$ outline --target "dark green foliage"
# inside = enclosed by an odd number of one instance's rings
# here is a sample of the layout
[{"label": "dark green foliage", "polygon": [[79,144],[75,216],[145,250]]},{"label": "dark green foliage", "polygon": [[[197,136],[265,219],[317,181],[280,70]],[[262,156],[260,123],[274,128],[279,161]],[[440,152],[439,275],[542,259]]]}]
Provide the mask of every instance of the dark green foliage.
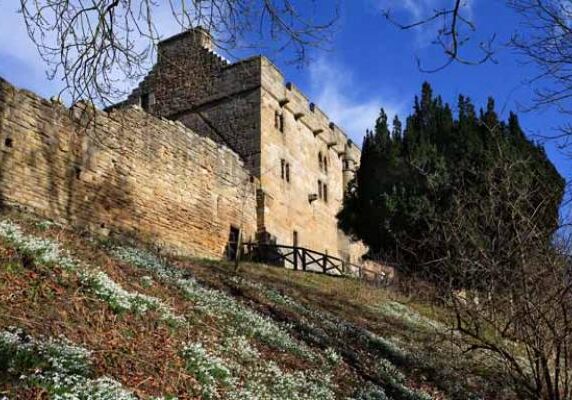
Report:
[{"label": "dark green foliage", "polygon": [[[398,118],[393,121],[393,127],[388,127],[388,118],[382,109],[373,131],[366,134],[363,144],[361,166],[346,196],[343,208],[338,216],[340,227],[347,233],[364,241],[370,248],[369,256],[397,262],[404,272],[433,273],[439,266],[439,260],[450,255],[452,250],[442,226],[452,223],[453,217],[466,212],[468,219],[479,226],[473,227],[483,248],[493,251],[502,251],[502,246],[514,239],[516,232],[510,232],[515,213],[530,216],[539,236],[548,242],[558,222],[558,211],[564,189],[564,181],[548,159],[542,147],[526,138],[516,115],[511,113],[507,122],[500,121],[495,111],[494,99],[489,99],[486,108],[477,114],[470,98],[459,96],[456,118],[449,106],[439,97],[435,97],[429,84],[424,83],[420,98],[415,99],[413,112],[407,119],[404,130]],[[506,221],[506,230],[498,221]]]}]

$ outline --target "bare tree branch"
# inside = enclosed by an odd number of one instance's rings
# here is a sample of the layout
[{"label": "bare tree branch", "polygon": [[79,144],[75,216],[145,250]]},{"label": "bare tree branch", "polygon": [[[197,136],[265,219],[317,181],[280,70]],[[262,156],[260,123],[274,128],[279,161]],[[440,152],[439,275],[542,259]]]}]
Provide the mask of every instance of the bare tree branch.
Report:
[{"label": "bare tree branch", "polygon": [[[476,200],[468,187],[457,187],[459,195],[450,218],[446,221],[436,221],[435,238],[427,240],[426,247],[431,248],[431,241],[449,246],[448,257],[437,260],[443,272],[434,277],[439,289],[437,301],[455,315],[455,329],[459,335],[450,338],[467,352],[478,352],[487,360],[499,360],[512,378],[519,398],[539,400],[570,400],[572,396],[570,362],[572,358],[572,325],[568,313],[572,305],[572,281],[569,276],[572,265],[571,250],[572,236],[564,232],[551,243],[543,239],[542,226],[537,220],[544,202],[535,206],[536,210],[530,213],[534,198],[549,196],[552,189],[548,185],[537,187],[522,187],[522,183],[513,180],[511,169],[529,169],[527,160],[511,161],[498,162],[488,171],[482,171],[488,188],[486,200]],[[512,212],[501,220],[497,212],[501,204],[511,206]],[[455,282],[447,279],[446,275],[451,272],[463,278]],[[497,241],[489,241],[492,226]]]},{"label": "bare tree branch", "polygon": [[433,43],[441,47],[446,58],[444,62],[437,66],[432,68],[426,68],[422,65],[422,61],[417,57],[417,62],[418,66],[421,71],[431,73],[441,71],[453,63],[456,62],[467,65],[479,65],[489,61],[494,61],[494,51],[493,47],[496,35],[492,35],[488,40],[480,43],[478,47],[481,54],[478,56],[465,56],[462,51],[464,46],[468,43],[472,34],[477,30],[475,24],[468,18],[463,15],[463,10],[467,5],[466,0],[450,0],[452,5],[448,8],[443,8],[434,10],[428,15],[418,20],[413,21],[409,23],[402,23],[393,17],[391,9],[386,9],[383,13],[386,19],[398,27],[402,30],[423,29],[428,29],[436,22],[441,21],[442,25],[436,31]]},{"label": "bare tree branch", "polygon": [[154,58],[156,46],[161,37],[159,23],[175,25],[180,32],[200,25],[212,33],[217,47],[232,57],[232,52],[248,46],[258,48],[265,45],[265,50],[291,54],[294,62],[304,62],[309,47],[322,47],[328,43],[338,15],[337,1],[329,5],[330,16],[319,21],[315,16],[316,0],[312,0],[302,7],[289,0],[170,0],[166,3],[153,0],[20,0],[21,11],[29,36],[36,46],[42,58],[49,65],[48,78],[62,78],[64,91],[68,92],[73,102],[83,98],[105,105],[112,104],[125,94],[122,83],[139,81],[148,70]]},{"label": "bare tree branch", "polygon": [[[513,28],[517,33],[508,39],[508,43],[521,57],[522,61],[535,67],[537,71],[534,75],[527,77],[525,84],[531,87],[534,97],[530,104],[522,106],[523,111],[534,111],[545,108],[553,108],[564,116],[572,115],[572,0],[505,0],[498,3],[498,7],[506,6],[520,16],[521,24]],[[424,72],[439,72],[454,63],[469,65],[479,65],[489,61],[496,62],[494,45],[496,34],[477,45],[469,46],[471,39],[475,38],[478,32],[476,25],[462,13],[469,3],[462,0],[449,0],[449,7],[434,10],[418,20],[406,23],[396,20],[389,9],[384,11],[385,18],[402,30],[425,29],[434,29],[434,43],[442,49],[445,59],[442,63],[435,67],[429,68],[424,67],[421,60],[417,58],[418,68]],[[561,149],[569,156],[572,145],[572,128],[569,123],[557,128],[555,133],[546,134],[541,138],[557,140]]]}]

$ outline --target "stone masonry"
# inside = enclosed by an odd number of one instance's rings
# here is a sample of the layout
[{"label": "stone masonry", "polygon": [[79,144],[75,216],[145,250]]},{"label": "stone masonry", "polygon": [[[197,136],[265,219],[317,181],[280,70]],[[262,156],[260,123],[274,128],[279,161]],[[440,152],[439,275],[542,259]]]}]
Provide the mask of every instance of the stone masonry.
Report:
[{"label": "stone masonry", "polygon": [[230,64],[215,53],[209,33],[198,27],[165,40],[159,44],[158,61],[150,73],[119,108],[136,104],[155,116],[179,121],[194,131],[225,145],[240,155],[246,167],[258,183],[256,213],[257,237],[281,244],[295,244],[356,262],[366,250],[362,244],[351,242],[337,227],[336,213],[340,210],[345,189],[359,164],[360,150],[316,105],[312,103],[292,84],[286,82],[282,73],[265,56],[254,57]]},{"label": "stone masonry", "polygon": [[20,206],[43,216],[104,233],[117,232],[159,245],[172,252],[219,259],[225,252],[231,227],[242,230],[246,239],[254,239],[256,231],[256,189],[259,185],[235,152],[204,136],[198,135],[179,122],[157,118],[135,106],[107,113],[95,110],[90,104],[78,103],[70,109],[59,103],[45,100],[30,92],[17,89],[0,78],[0,199],[3,204]]}]

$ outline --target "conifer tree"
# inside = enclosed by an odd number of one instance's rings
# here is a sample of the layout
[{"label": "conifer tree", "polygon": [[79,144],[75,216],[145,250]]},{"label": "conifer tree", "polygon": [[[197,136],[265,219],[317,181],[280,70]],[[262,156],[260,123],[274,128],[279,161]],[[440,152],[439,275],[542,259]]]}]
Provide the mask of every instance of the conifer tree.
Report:
[{"label": "conifer tree", "polygon": [[[391,130],[388,125],[388,117],[382,108],[373,132],[367,133],[363,143],[361,165],[344,201],[344,206],[338,216],[340,227],[347,233],[365,242],[370,248],[369,257],[387,259],[397,262],[403,271],[429,274],[439,267],[438,260],[457,249],[447,248],[446,238],[439,238],[443,227],[461,204],[472,221],[478,220],[484,204],[492,204],[499,221],[506,221],[506,227],[486,226],[486,221],[478,230],[484,247],[502,251],[503,243],[513,240],[509,222],[520,197],[528,200],[521,203],[522,210],[533,217],[547,243],[557,223],[559,205],[563,197],[564,181],[548,159],[542,147],[527,139],[515,114],[511,113],[506,123],[500,120],[495,110],[494,99],[489,98],[486,107],[478,116],[469,97],[460,96],[458,100],[458,113],[456,118],[450,108],[439,96],[435,97],[429,83],[423,83],[420,97],[415,98],[413,111],[403,128],[399,118],[395,117]],[[511,186],[502,189],[491,187],[496,182],[511,182]]]}]

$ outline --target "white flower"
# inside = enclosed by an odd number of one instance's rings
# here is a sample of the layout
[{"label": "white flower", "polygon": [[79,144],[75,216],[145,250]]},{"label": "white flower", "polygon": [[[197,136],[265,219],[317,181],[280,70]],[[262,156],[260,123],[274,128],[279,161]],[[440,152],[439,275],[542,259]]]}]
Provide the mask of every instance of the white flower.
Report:
[{"label": "white flower", "polygon": [[248,336],[253,336],[265,343],[279,349],[292,352],[309,358],[313,356],[310,350],[290,336],[286,329],[273,320],[250,309],[232,297],[219,290],[205,288],[192,278],[184,278],[182,273],[176,268],[150,254],[140,250],[128,247],[115,247],[112,251],[115,256],[140,268],[156,273],[159,279],[176,286],[184,293],[186,297],[197,305],[197,309],[209,316],[225,322]]},{"label": "white flower", "polygon": [[18,225],[8,220],[0,221],[0,236],[13,245],[18,251],[31,256],[39,263],[48,265],[55,264],[60,266],[67,270],[74,270],[77,266],[73,259],[66,253],[60,249],[57,243],[47,239],[43,239],[24,234]]},{"label": "white flower", "polygon": [[149,287],[153,286],[153,278],[150,276],[146,275],[141,277],[140,280],[143,287]]},{"label": "white flower", "polygon": [[218,397],[218,393],[217,386],[223,386],[230,387],[235,383],[230,370],[223,359],[211,354],[203,347],[202,343],[191,343],[184,347],[182,354],[187,363],[187,370],[193,374],[193,375],[202,386],[202,394],[204,398],[209,399]]},{"label": "white flower", "polygon": [[92,290],[98,297],[107,302],[115,311],[130,311],[142,314],[151,309],[159,311],[163,320],[176,324],[185,323],[184,317],[175,315],[174,311],[157,298],[134,292],[128,292],[110,278],[107,274],[100,270],[86,267],[82,265],[61,250],[57,242],[24,234],[18,225],[8,220],[0,221],[0,235],[14,246],[18,251],[30,255],[38,262],[44,264],[57,264],[70,271],[75,271],[78,275],[82,284]]},{"label": "white flower", "polygon": [[[108,377],[93,379],[88,378],[90,371],[90,351],[74,344],[64,337],[50,338],[41,337],[37,339],[27,335],[20,329],[10,328],[0,333],[0,353],[10,366],[15,364],[18,359],[24,358],[29,362],[36,362],[38,366],[31,376],[20,375],[20,380],[30,385],[40,385],[45,388],[53,400],[136,400],[135,396],[129,391],[123,388],[121,384]],[[8,399],[4,396],[1,400]]]},{"label": "white flower", "polygon": [[98,270],[84,270],[79,273],[81,283],[92,291],[97,296],[108,303],[115,311],[131,311],[139,314],[143,314],[149,310],[157,310],[160,314],[163,320],[178,324],[185,322],[185,318],[181,316],[177,316],[171,308],[166,305],[158,298],[135,292],[130,292],[126,290],[108,276],[105,272]]},{"label": "white flower", "polygon": [[421,315],[406,305],[393,301],[387,301],[376,308],[385,316],[399,320],[406,324],[414,329],[432,329],[442,331],[446,330],[446,327],[441,323]]},{"label": "white flower", "polygon": [[325,350],[325,354],[327,359],[331,364],[336,365],[341,361],[341,356],[332,348],[330,347]]}]

